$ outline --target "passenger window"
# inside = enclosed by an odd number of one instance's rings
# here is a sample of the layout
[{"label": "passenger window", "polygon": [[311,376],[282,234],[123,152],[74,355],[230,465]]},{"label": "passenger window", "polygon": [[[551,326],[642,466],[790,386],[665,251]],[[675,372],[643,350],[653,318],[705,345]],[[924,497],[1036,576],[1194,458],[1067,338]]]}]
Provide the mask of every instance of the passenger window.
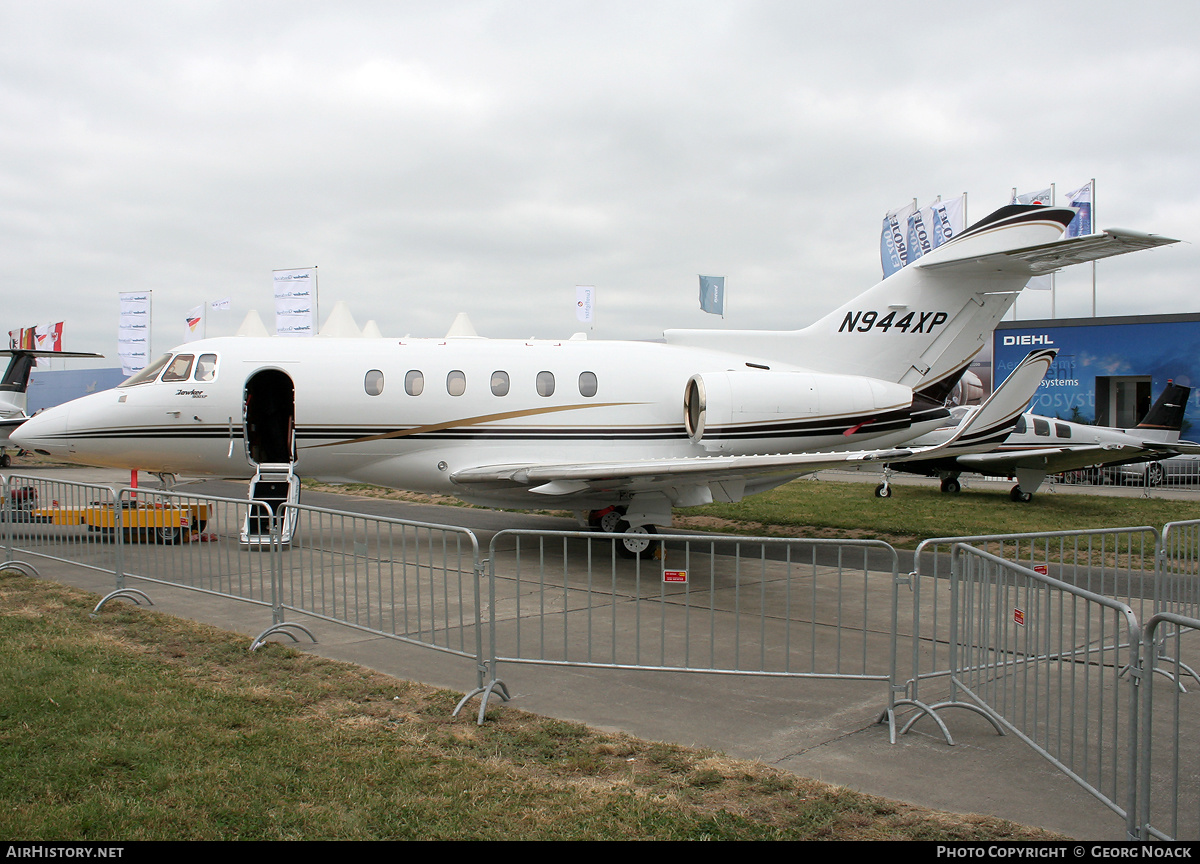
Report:
[{"label": "passenger window", "polygon": [[1055,423],[1055,432],[1057,437],[1061,439],[1071,439],[1071,430],[1069,426],[1059,423]]},{"label": "passenger window", "polygon": [[215,375],[217,359],[217,355],[213,354],[201,354],[197,362],[195,376],[195,380],[203,382],[211,381],[215,379]]},{"label": "passenger window", "polygon": [[448,395],[455,396],[461,396],[465,392],[466,386],[466,381],[465,374],[460,370],[453,370],[448,374],[446,383]]},{"label": "passenger window", "polygon": [[537,374],[536,381],[536,385],[537,391],[540,396],[547,397],[551,396],[554,392],[555,385],[553,373],[548,371],[542,371]]},{"label": "passenger window", "polygon": [[1033,417],[1034,433],[1038,436],[1049,436],[1050,432],[1049,428],[1049,424],[1045,419]]},{"label": "passenger window", "polygon": [[1014,428],[1014,432],[1019,434],[1026,432],[1027,428],[1025,417],[1024,415],[1020,415]]},{"label": "passenger window", "polygon": [[190,354],[179,354],[170,363],[164,372],[161,380],[164,382],[186,381],[190,374],[194,356]]},{"label": "passenger window", "polygon": [[596,395],[597,389],[597,378],[594,372],[585,371],[580,374],[578,382],[580,394],[585,397],[592,397]]},{"label": "passenger window", "polygon": [[405,392],[411,396],[419,396],[423,391],[423,373],[418,370],[410,370],[405,377]]},{"label": "passenger window", "polygon": [[508,394],[510,387],[510,381],[508,373],[504,371],[494,371],[491,377],[491,391],[495,396],[502,397]]},{"label": "passenger window", "polygon": [[371,396],[378,396],[383,392],[384,386],[384,378],[383,373],[379,370],[369,370],[366,374],[364,380],[364,388],[366,393]]}]

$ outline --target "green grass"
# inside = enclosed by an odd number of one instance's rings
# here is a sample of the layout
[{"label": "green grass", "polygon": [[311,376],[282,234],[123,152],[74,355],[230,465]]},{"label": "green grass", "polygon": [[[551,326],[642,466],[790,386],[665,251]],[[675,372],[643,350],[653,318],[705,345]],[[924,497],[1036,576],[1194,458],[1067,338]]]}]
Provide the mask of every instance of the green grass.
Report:
[{"label": "green grass", "polygon": [[486,726],[449,716],[459,696],[273,645],[249,654],[244,636],[116,604],[91,620],[95,596],[9,572],[0,575],[0,837],[29,839],[132,840],[419,839],[901,839],[952,840],[1049,839],[1053,835],[992,818],[943,814],[860,794],[714,753],[615,735],[506,708],[490,710]]},{"label": "green grass", "polygon": [[821,481],[806,478],[732,504],[716,504],[676,511],[676,525],[751,534],[848,537],[884,540],[902,548],[914,548],[920,540],[932,537],[1141,526],[1161,527],[1168,521],[1200,519],[1200,502],[1041,491],[1030,503],[1019,504],[1009,501],[1007,486],[980,486],[955,495],[943,495],[935,484],[893,486],[893,498],[881,499],[873,496],[874,483]]}]

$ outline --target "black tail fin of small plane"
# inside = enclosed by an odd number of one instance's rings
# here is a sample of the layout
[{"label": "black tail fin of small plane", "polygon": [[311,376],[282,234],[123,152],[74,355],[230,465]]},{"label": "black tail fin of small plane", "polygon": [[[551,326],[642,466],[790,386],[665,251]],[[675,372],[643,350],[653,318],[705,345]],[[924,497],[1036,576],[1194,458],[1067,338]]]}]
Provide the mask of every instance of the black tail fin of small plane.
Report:
[{"label": "black tail fin of small plane", "polygon": [[1181,429],[1191,388],[1176,384],[1169,380],[1165,388],[1136,428],[1145,431],[1165,433],[1173,433],[1176,440]]}]

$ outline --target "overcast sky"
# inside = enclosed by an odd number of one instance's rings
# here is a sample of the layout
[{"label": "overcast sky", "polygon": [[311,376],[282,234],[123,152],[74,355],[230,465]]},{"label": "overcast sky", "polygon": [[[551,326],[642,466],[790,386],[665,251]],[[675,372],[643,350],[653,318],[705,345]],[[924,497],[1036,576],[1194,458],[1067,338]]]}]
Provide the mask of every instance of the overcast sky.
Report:
[{"label": "overcast sky", "polygon": [[[271,270],[318,265],[321,318],[345,299],[360,326],[373,318],[386,336],[442,336],[458,311],[467,311],[481,335],[558,338],[576,332],[574,285],[596,285],[598,313],[591,338],[655,338],[667,327],[789,328],[803,326],[880,279],[879,230],[885,210],[967,192],[972,222],[1021,193],[1056,184],[1059,197],[1095,177],[1097,223],[1170,235],[1188,243],[1099,263],[1099,315],[1200,311],[1200,3],[1184,2],[823,3],[791,2],[569,2],[71,2],[0,0],[0,276],[4,281],[5,329],[65,319],[65,349],[103,351],[116,366],[117,294],[153,290],[155,355],[184,340],[184,314],[199,302],[233,296],[233,311],[209,315],[208,335],[230,334],[252,307],[273,327]],[[1090,267],[1059,274],[1058,316],[1090,313]],[[698,273],[726,276],[729,306],[724,320],[697,309]],[[1049,317],[1049,296],[1024,294],[1018,317]]]}]

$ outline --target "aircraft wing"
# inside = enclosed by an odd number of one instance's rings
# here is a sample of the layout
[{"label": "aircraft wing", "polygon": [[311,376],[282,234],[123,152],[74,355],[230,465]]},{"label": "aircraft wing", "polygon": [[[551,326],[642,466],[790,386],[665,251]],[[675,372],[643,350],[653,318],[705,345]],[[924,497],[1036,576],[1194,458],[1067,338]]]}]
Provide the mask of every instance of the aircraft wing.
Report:
[{"label": "aircraft wing", "polygon": [[957,456],[957,463],[963,471],[985,470],[989,473],[1014,473],[1019,469],[1039,470],[1046,474],[1055,474],[1110,463],[1136,461],[1154,458],[1154,452],[1137,446],[1118,444],[1100,444],[1025,449]]},{"label": "aircraft wing", "polygon": [[1101,233],[1059,240],[1051,243],[982,255],[936,260],[924,265],[919,259],[912,266],[933,271],[967,271],[1024,270],[1032,276],[1053,272],[1070,265],[1180,242],[1163,236],[1113,228]]}]

